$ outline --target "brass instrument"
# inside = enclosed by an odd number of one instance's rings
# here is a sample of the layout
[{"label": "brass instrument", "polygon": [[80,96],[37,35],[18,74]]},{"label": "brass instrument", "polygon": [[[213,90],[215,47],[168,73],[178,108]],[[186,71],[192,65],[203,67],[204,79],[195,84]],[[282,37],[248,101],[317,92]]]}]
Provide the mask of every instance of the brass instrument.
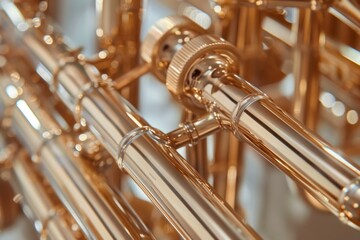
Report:
[{"label": "brass instrument", "polygon": [[[7,235],[19,228],[19,218],[32,222],[33,230],[26,229],[28,238],[53,239],[210,239],[357,239],[360,235],[360,168],[357,164],[358,156],[359,108],[357,104],[360,74],[360,4],[353,0],[304,0],[176,1],[104,0],[90,1],[0,0],[0,188],[0,239],[8,239]],[[82,29],[76,27],[80,18],[69,20],[70,13],[62,13],[60,9],[68,4],[90,10],[93,22]],[[66,39],[66,29],[79,31],[86,27],[93,39],[90,50],[75,46]],[[172,123],[168,126],[167,114],[171,115]],[[86,37],[81,37],[77,40],[83,45]],[[267,162],[281,170],[275,171]]]}]

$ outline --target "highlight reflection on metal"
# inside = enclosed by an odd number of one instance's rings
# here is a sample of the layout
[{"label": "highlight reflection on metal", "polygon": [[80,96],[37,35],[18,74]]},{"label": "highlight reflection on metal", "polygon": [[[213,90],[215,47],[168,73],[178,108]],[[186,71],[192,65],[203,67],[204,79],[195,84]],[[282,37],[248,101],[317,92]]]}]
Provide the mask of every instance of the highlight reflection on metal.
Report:
[{"label": "highlight reflection on metal", "polygon": [[[82,48],[71,49],[50,18],[60,1],[43,1],[1,0],[0,8],[0,111],[2,134],[0,145],[6,154],[0,160],[0,177],[13,185],[24,211],[32,220],[41,239],[153,239],[158,238],[179,239],[260,239],[267,236],[259,226],[247,224],[248,212],[240,200],[242,184],[241,179],[246,173],[248,145],[260,153],[256,161],[268,160],[296,183],[299,195],[311,205],[331,211],[343,222],[356,229],[360,229],[360,168],[354,161],[317,136],[317,130],[335,125],[345,134],[338,139],[339,146],[349,154],[359,155],[357,138],[359,119],[359,43],[359,3],[351,0],[320,0],[206,1],[200,2],[190,0],[164,4],[169,8],[175,7],[178,14],[158,20],[149,30],[140,47],[141,15],[148,6],[139,0],[96,0],[95,10],[98,25],[93,29],[97,42],[96,54],[88,58],[80,52]],[[152,126],[138,113],[138,79],[150,73],[155,76],[180,104],[183,119],[179,127],[165,133]],[[294,91],[292,100],[280,89],[289,74],[293,79]],[[0,200],[0,222],[7,217],[1,210],[10,203]],[[329,27],[332,23],[349,37],[342,37]],[[186,160],[176,150],[186,147]],[[145,193],[147,201],[143,201],[139,196],[139,190]]]}]

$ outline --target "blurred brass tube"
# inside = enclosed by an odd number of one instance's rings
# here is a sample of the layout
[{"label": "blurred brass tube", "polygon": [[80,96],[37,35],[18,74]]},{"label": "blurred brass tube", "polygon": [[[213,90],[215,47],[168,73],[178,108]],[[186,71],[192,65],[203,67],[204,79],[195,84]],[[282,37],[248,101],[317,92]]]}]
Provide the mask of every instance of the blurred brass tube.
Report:
[{"label": "blurred brass tube", "polygon": [[[140,45],[140,37],[142,5],[142,0],[102,0],[100,1],[96,1],[96,9],[98,25],[96,30],[96,34],[99,40],[100,47],[116,52],[115,57],[111,63],[107,65],[107,72],[111,77],[116,78],[128,72],[138,64],[139,54],[138,50]],[[139,85],[136,80],[121,87],[121,92],[123,96],[135,106],[137,106],[139,94]]]},{"label": "blurred brass tube", "polygon": [[[64,220],[66,214],[60,215],[60,214],[52,216],[50,215],[51,213],[56,214],[55,210],[65,211],[61,205],[55,204],[46,191],[46,188],[42,182],[35,173],[34,167],[29,162],[23,150],[15,156],[13,160],[14,184],[15,188],[21,193],[23,203],[29,206],[35,219],[41,221],[42,225],[46,232],[46,236],[52,239],[79,239],[74,234],[70,226]],[[44,235],[40,237],[45,237]]]},{"label": "blurred brass tube", "polygon": [[[349,73],[353,74],[360,75],[360,63],[354,56],[359,52],[351,47],[335,41],[327,37],[321,48],[319,48],[319,70],[320,87],[323,89],[329,89],[335,95],[343,101],[349,106],[356,109],[358,105],[356,99],[359,97],[356,88],[348,87],[353,85],[347,83],[352,79],[342,79],[341,76],[338,76],[339,72],[332,72],[333,66],[337,66],[336,68],[341,74],[345,74]],[[264,17],[263,28],[265,35],[271,38],[272,43],[278,47],[282,47],[288,53],[291,49],[291,47],[296,47],[296,42],[290,38],[291,34],[289,25],[278,21],[270,17]],[[282,56],[286,57],[287,53]],[[325,75],[325,78],[321,77]]]},{"label": "blurred brass tube", "polygon": [[[144,135],[131,143],[127,148],[121,162],[119,156],[120,144],[125,137],[130,137],[126,134],[149,125],[139,116],[133,107],[117,94],[103,88],[92,88],[82,97],[80,114],[86,119],[89,128],[114,158],[120,161],[119,166],[129,174],[167,218],[184,238],[191,239],[205,238],[209,239],[218,238],[223,239],[227,238],[256,239],[261,238],[245,222],[236,218],[234,212],[216,195],[208,184],[199,176],[173,148],[156,143],[150,136]],[[53,84],[52,76],[60,66],[58,57],[66,53],[64,46],[53,44],[49,46],[43,42],[42,37],[35,29],[29,29],[24,32],[15,30],[15,34],[20,34],[19,40],[23,42],[40,74],[49,85]],[[66,106],[76,114],[78,110],[77,102],[78,98],[84,91],[83,87],[100,77],[91,66],[74,62],[63,66],[57,76],[59,96]],[[16,7],[7,1],[5,5],[2,1],[3,9],[15,27],[24,22],[22,16],[18,14],[16,18],[10,18]]]},{"label": "blurred brass tube", "polygon": [[297,41],[294,50],[294,59],[293,63],[295,84],[293,106],[293,116],[301,122],[308,128],[314,131],[316,130],[316,125],[318,117],[319,99],[319,84],[320,86],[319,75],[320,35],[321,35],[323,26],[322,27],[323,13],[320,11],[313,11],[309,9],[301,9],[298,13],[298,21],[295,28],[294,27],[293,32],[297,37]]},{"label": "blurred brass tube", "polygon": [[[329,57],[334,58],[334,61],[343,63],[350,67],[352,71],[359,72],[359,68],[360,64],[355,57],[354,59],[352,55],[348,53],[351,51],[343,51],[347,48],[353,49],[350,47],[334,41],[329,37],[325,39],[324,44],[322,48],[320,48],[320,61],[325,62],[330,61]],[[266,16],[263,21],[262,28],[264,32],[266,37],[271,37],[275,44],[280,44],[290,50],[291,47],[295,47],[296,43],[291,37],[291,33],[290,24],[283,22],[278,21],[270,16]]]},{"label": "blurred brass tube", "polygon": [[[83,159],[75,157],[67,145],[69,139],[64,136],[56,136],[52,139],[43,138],[48,133],[59,131],[60,127],[49,113],[51,109],[41,108],[34,95],[30,94],[33,90],[25,84],[21,87],[24,94],[21,98],[17,100],[12,110],[12,129],[18,138],[33,156],[39,154],[39,165],[42,172],[49,182],[63,203],[72,215],[84,233],[85,236],[90,239],[152,239],[153,237],[144,226],[140,219],[135,216],[130,208],[121,195],[116,195],[105,182],[101,177],[97,175],[93,169],[85,163]],[[9,76],[1,76],[2,84],[8,87],[12,85]],[[1,92],[2,98],[6,96],[10,98],[6,92]],[[48,141],[45,145],[44,146],[44,141]]]},{"label": "blurred brass tube", "polygon": [[358,1],[352,0],[336,0],[338,1],[334,1],[329,10],[330,13],[339,19],[351,28],[358,34],[360,34],[360,5]]},{"label": "blurred brass tube", "polygon": [[240,0],[239,3],[241,5],[257,7],[262,8],[270,8],[285,7],[304,8],[308,8],[312,10],[316,10],[325,8],[329,6],[334,0],[281,0],[263,0],[259,1],[249,0]]},{"label": "blurred brass tube", "polygon": [[130,71],[113,80],[113,87],[116,89],[121,89],[128,86],[133,83],[139,78],[150,70],[151,66],[151,64],[147,63],[143,63],[145,64],[139,65],[140,66],[134,68]]}]

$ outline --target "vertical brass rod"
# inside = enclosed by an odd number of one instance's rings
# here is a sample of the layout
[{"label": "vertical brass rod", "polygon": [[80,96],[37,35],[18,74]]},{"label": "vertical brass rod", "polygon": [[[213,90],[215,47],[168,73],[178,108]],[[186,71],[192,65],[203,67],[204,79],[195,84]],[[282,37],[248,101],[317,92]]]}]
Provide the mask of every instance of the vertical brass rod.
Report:
[{"label": "vertical brass rod", "polygon": [[320,38],[322,31],[322,23],[323,13],[320,11],[313,11],[310,9],[299,9],[298,20],[295,28],[293,28],[293,34],[297,36],[297,41],[294,50],[294,60],[293,65],[294,71],[295,87],[293,113],[294,117],[304,124],[308,128],[316,132],[316,125],[318,117],[319,99],[319,87],[320,83],[319,78],[319,68]]},{"label": "vertical brass rod", "polygon": [[[208,164],[209,164],[207,156],[207,141],[206,139],[202,139],[195,144],[191,144],[186,146],[186,158],[189,162],[192,167],[205,179],[209,178],[208,177]],[[195,116],[192,112],[185,110],[184,109],[183,113],[185,122],[189,122],[194,120]]]},{"label": "vertical brass rod", "polygon": [[116,89],[121,89],[128,86],[138,79],[140,77],[149,71],[151,67],[151,64],[149,63],[145,63],[136,67],[117,78],[113,80],[113,87]]}]

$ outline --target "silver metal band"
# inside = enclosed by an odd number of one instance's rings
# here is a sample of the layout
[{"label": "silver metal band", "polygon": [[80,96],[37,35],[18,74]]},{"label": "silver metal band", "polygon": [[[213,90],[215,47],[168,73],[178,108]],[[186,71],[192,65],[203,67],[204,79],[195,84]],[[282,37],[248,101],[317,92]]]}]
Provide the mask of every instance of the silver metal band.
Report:
[{"label": "silver metal band", "polygon": [[82,117],[81,114],[82,108],[82,104],[81,104],[84,97],[87,96],[88,92],[91,90],[96,89],[100,87],[100,83],[98,82],[88,82],[88,83],[84,85],[81,89],[81,91],[77,97],[76,99],[74,113],[75,120],[77,124],[81,124],[82,120],[85,121]]},{"label": "silver metal band", "polygon": [[146,134],[153,140],[157,143],[161,145],[170,145],[170,141],[167,136],[167,135],[163,134],[160,130],[153,128],[149,126],[141,126],[131,131],[124,136],[120,142],[118,146],[117,158],[116,161],[120,169],[124,169],[123,162],[127,147],[132,144],[135,140],[142,136]]},{"label": "silver metal band", "polygon": [[193,146],[197,144],[200,136],[199,136],[198,132],[196,128],[192,122],[187,122],[182,125],[184,126],[182,126],[187,135],[190,140],[189,146]]},{"label": "silver metal band", "polygon": [[253,93],[244,97],[236,106],[231,116],[231,124],[234,130],[234,134],[235,134],[237,138],[241,138],[241,134],[238,129],[238,127],[237,127],[240,120],[241,116],[246,109],[252,104],[258,101],[263,99],[267,99],[268,97],[267,95],[260,93]]},{"label": "silver metal band", "polygon": [[59,61],[59,66],[54,70],[53,75],[52,83],[50,86],[50,90],[54,93],[56,93],[58,89],[59,83],[58,76],[63,69],[69,64],[73,64],[74,63],[79,62],[78,58],[74,56],[70,56],[66,55],[66,56],[61,57]]},{"label": "silver metal band", "polygon": [[31,157],[32,161],[36,163],[39,163],[40,161],[40,155],[42,150],[48,143],[62,135],[62,130],[60,129],[54,129],[52,130],[43,132],[42,135],[43,140],[39,146]]}]

